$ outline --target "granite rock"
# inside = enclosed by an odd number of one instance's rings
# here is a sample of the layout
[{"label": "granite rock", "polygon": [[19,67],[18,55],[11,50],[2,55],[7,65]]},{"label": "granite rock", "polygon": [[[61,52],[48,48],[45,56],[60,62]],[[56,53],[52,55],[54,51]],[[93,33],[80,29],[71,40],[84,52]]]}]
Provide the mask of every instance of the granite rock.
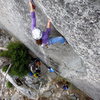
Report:
[{"label": "granite rock", "polygon": [[49,66],[51,66],[56,69],[59,74],[68,79],[75,85],[90,96],[96,100],[100,99],[100,69],[100,17],[100,1],[98,0],[34,0],[37,6],[37,26],[41,28],[42,29],[44,29],[47,21],[47,17],[51,19],[54,26],[52,29],[52,33],[55,33],[59,35],[63,35],[67,40],[69,44],[65,45],[61,45],[57,44],[58,45],[49,46],[49,48],[42,48],[38,46],[34,43],[34,41],[31,36],[31,32],[30,25],[31,21],[30,20],[30,16],[28,8],[28,0],[22,0],[24,1],[18,0],[10,0],[8,1],[4,0],[0,0],[0,28],[2,28],[6,30],[22,42],[33,52],[43,61]]}]

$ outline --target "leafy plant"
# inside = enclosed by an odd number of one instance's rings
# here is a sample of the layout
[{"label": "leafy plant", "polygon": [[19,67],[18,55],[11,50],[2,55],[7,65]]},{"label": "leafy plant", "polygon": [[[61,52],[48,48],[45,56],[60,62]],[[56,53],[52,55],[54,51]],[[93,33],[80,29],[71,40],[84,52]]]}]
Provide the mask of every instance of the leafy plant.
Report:
[{"label": "leafy plant", "polygon": [[6,82],[6,87],[9,88],[13,88],[12,82],[11,84],[8,80],[8,82]]},{"label": "leafy plant", "polygon": [[6,72],[9,66],[4,66],[2,69],[3,72]]},{"label": "leafy plant", "polygon": [[[25,47],[26,46],[19,42],[10,42],[7,47],[8,50],[6,51],[1,52],[0,55],[0,56],[7,57],[11,59],[12,66],[10,70],[9,71],[10,76],[11,75],[15,75],[19,77],[23,77],[23,76],[27,75],[28,71],[29,73],[28,65],[31,59],[31,57],[28,52],[28,49]],[[7,67],[8,66],[2,68],[4,69],[1,70],[6,71]]]}]

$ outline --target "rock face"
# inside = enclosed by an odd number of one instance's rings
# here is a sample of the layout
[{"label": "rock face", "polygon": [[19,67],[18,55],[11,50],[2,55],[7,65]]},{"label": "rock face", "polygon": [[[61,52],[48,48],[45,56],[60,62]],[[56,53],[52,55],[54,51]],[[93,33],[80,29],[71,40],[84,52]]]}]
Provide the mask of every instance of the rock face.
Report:
[{"label": "rock face", "polygon": [[[6,77],[7,81],[8,80],[16,87],[19,92],[20,90],[20,92],[28,97],[30,97],[30,99],[35,99],[37,95],[37,93],[34,89],[32,90],[26,86],[25,85],[19,86],[16,84],[15,78],[8,75]],[[6,74],[2,72],[1,72],[4,76]],[[1,71],[1,70],[0,69],[0,71]],[[5,90],[5,89],[4,88],[4,90]]]},{"label": "rock face", "polygon": [[[0,28],[0,53],[1,51],[7,49],[5,47],[7,46],[9,42],[13,40],[13,39],[10,35],[9,36],[5,30],[1,30]],[[9,59],[8,59],[4,57],[0,57],[0,69],[4,66],[8,64],[9,64]]]},{"label": "rock face", "polygon": [[66,38],[69,44],[65,45],[67,46],[57,44],[57,45],[50,46],[49,48],[42,48],[38,46],[34,43],[34,41],[31,36],[30,23],[31,23],[30,19],[30,15],[28,9],[28,0],[22,0],[24,1],[18,0],[10,0],[8,1],[4,0],[0,0],[0,28],[3,28],[20,40],[22,42],[32,51],[39,57],[47,64],[50,66],[54,67],[59,73],[61,75],[66,78],[67,78],[79,88],[90,96],[96,100],[100,99],[100,69],[100,17],[100,1],[98,0],[34,0],[37,6],[37,26],[38,26],[42,29],[44,29],[46,24],[47,19],[46,15],[47,16],[51,19],[54,26],[57,30],[57,31],[53,28],[52,27],[53,32],[51,33],[55,33],[59,34],[58,31]]}]

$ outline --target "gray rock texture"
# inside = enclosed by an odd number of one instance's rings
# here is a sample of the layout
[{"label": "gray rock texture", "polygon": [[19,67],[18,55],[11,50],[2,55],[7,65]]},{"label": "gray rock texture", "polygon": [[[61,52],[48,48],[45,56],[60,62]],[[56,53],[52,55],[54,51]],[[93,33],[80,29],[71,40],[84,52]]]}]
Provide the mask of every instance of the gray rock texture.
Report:
[{"label": "gray rock texture", "polygon": [[[8,1],[4,0],[0,0],[0,27],[5,29],[14,36],[22,42],[32,51],[39,57],[47,64],[55,68],[59,74],[68,79],[75,85],[90,96],[96,100],[100,100],[100,48],[100,1],[98,0],[34,0],[37,6],[37,26],[41,28],[42,29],[44,29],[47,21],[47,16],[51,19],[54,26],[52,33],[56,33],[59,34],[57,31],[58,31],[66,38],[69,44],[65,45],[61,45],[57,44],[49,47],[50,48],[44,48],[37,46],[31,36],[30,23],[31,23],[30,18],[30,16],[28,8],[28,0],[10,0]],[[55,29],[56,28],[57,32]]]},{"label": "gray rock texture", "polygon": [[7,34],[8,33],[3,30],[0,30],[0,47],[4,47],[8,45],[7,44],[11,41],[12,37],[11,37]]},{"label": "gray rock texture", "polygon": [[[37,96],[37,92],[33,89],[31,89],[24,85],[23,86],[19,86],[17,85],[15,80],[14,77],[12,77],[8,75],[7,74],[6,79],[9,80],[17,89],[17,90],[21,92],[22,94],[28,96],[26,97],[30,97],[30,99],[35,99]],[[5,76],[5,73],[1,72],[4,76]],[[1,70],[0,69],[0,71],[1,71]]]}]

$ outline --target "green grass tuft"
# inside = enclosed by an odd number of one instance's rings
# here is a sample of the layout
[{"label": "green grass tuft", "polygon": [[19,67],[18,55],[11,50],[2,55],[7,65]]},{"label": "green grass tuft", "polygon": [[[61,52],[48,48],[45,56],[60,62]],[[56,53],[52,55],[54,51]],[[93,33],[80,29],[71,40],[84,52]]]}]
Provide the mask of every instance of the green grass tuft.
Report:
[{"label": "green grass tuft", "polygon": [[9,82],[9,81],[7,82],[6,83],[6,87],[9,88],[13,88],[15,86],[11,85],[13,84]]}]

